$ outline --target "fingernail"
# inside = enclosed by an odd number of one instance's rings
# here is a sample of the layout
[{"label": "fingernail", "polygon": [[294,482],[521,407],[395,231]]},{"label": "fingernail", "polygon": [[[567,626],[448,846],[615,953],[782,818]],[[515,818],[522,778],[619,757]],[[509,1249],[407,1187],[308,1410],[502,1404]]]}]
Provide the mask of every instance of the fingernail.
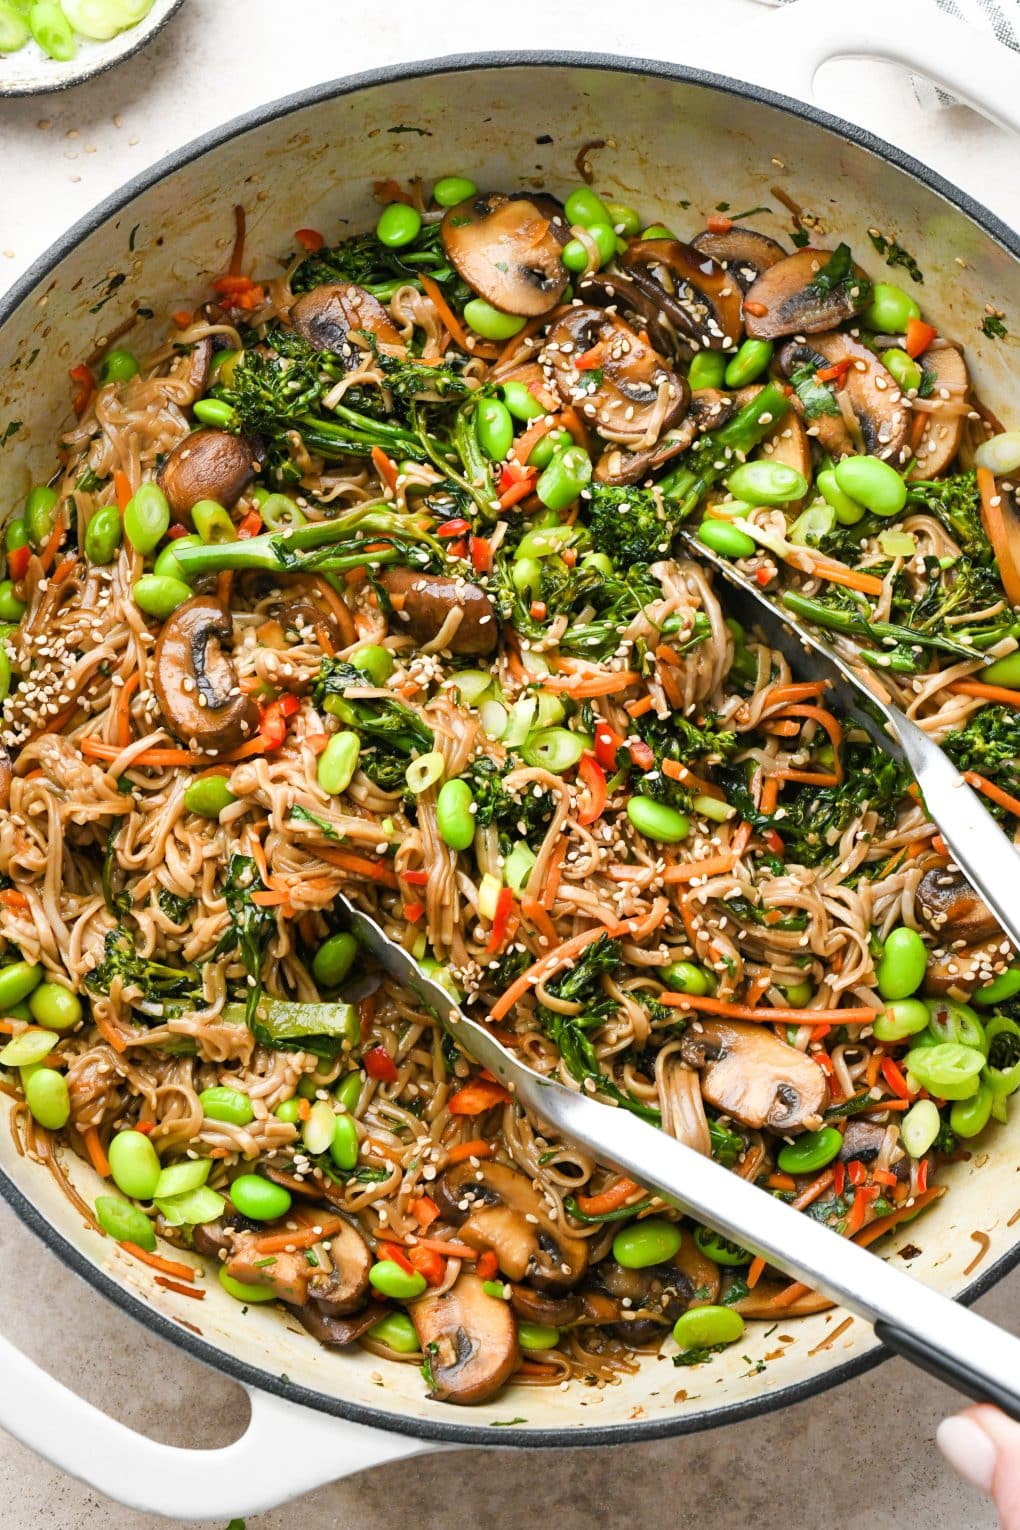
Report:
[{"label": "fingernail", "polygon": [[937,1428],[936,1442],[945,1459],[971,1485],[985,1494],[991,1493],[996,1464],[996,1453],[994,1445],[986,1433],[969,1418],[957,1416],[942,1421]]}]

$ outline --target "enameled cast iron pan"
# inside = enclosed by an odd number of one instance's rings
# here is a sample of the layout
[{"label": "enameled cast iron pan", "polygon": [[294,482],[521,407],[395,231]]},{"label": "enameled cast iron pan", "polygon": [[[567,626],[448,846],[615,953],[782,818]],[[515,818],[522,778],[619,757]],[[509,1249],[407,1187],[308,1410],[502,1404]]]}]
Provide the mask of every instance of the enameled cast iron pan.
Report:
[{"label": "enameled cast iron pan", "polygon": [[[73,228],[0,303],[0,438],[9,419],[23,421],[0,455],[3,506],[19,503],[31,481],[50,476],[56,430],[66,415],[66,370],[137,304],[160,315],[195,301],[221,266],[232,234],[231,204],[242,200],[248,213],[248,258],[260,269],[290,247],[294,228],[371,227],[373,180],[463,171],[493,189],[541,183],[561,195],[575,182],[578,147],[598,138],[597,185],[602,193],[640,207],[644,217],[694,231],[723,195],[737,209],[771,202],[777,213],[756,225],[788,238],[788,216],[767,189],[777,182],[820,217],[829,241],[846,238],[877,271],[866,230],[876,226],[916,254],[925,272],[925,310],[965,345],[979,392],[1010,426],[1018,423],[1014,350],[981,335],[985,303],[1020,314],[1020,240],[983,208],[915,162],[849,125],[787,97],[695,68],[585,55],[513,54],[448,59],[386,70],[314,88],[239,119],[155,166]],[[713,1362],[712,1385],[679,1402],[673,1368],[650,1358],[637,1374],[604,1391],[521,1388],[473,1410],[427,1400],[418,1370],[359,1351],[326,1352],[274,1308],[243,1309],[211,1281],[201,1306],[157,1287],[144,1268],[86,1227],[44,1168],[18,1157],[5,1119],[0,1119],[0,1191],[61,1261],[139,1321],[250,1388],[253,1420],[242,1440],[224,1450],[190,1452],[148,1442],[81,1401],[0,1339],[0,1425],[68,1471],[139,1508],[197,1521],[255,1511],[350,1471],[449,1443],[534,1446],[622,1443],[705,1428],[797,1401],[860,1372],[884,1354],[869,1329],[857,1320],[822,1348],[842,1314],[824,1314],[790,1324],[795,1339],[758,1374],[753,1362],[775,1345],[759,1327]],[[911,0],[861,0],[841,18],[823,0],[803,0],[715,50],[730,69],[809,94],[816,67],[826,57],[854,54],[911,62],[1008,125],[1019,126],[1020,68],[1013,57]],[[971,1300],[1020,1260],[1019,1118],[950,1174],[951,1190],[902,1239],[920,1247],[910,1271],[942,1290]],[[89,1202],[100,1188],[91,1167],[74,1159],[74,1181]],[[100,314],[91,312],[113,273],[124,279]],[[976,1268],[974,1231],[990,1241]]]}]

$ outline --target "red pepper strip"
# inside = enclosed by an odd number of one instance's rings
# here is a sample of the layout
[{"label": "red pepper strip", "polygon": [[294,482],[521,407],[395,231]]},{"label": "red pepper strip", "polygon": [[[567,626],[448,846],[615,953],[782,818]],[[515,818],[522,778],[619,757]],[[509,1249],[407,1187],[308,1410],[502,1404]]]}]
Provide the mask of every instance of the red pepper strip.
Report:
[{"label": "red pepper strip", "polygon": [[536,621],[541,621],[545,619],[547,614],[547,606],[545,601],[536,600],[531,603],[529,610],[529,614],[532,619]]},{"label": "red pepper strip", "polygon": [[267,751],[278,748],[285,741],[287,729],[287,719],[297,712],[300,704],[298,698],[289,693],[285,693],[260,710],[259,730]]},{"label": "red pepper strip", "polygon": [[398,1077],[397,1069],[393,1060],[382,1045],[377,1045],[364,1054],[362,1062],[368,1076],[379,1081],[390,1082],[395,1082]]},{"label": "red pepper strip", "polygon": [[901,1099],[908,1100],[912,1098],[905,1076],[896,1062],[890,1057],[883,1057],[881,1065],[881,1073],[889,1088]]},{"label": "red pepper strip", "polygon": [[863,1224],[869,1202],[878,1195],[878,1186],[860,1186],[856,1191],[852,1208],[846,1224],[845,1237],[851,1237],[859,1231]]},{"label": "red pepper strip", "polygon": [[655,762],[654,752],[648,744],[640,740],[629,744],[629,752],[632,763],[640,770],[647,771],[651,769]]},{"label": "red pepper strip", "polygon": [[816,375],[819,381],[825,382],[838,380],[842,382],[853,363],[852,358],[847,358],[817,370]]},{"label": "red pepper strip", "polygon": [[26,544],[10,550],[7,555],[7,569],[9,577],[15,582],[22,580],[27,572],[32,550],[30,545]]},{"label": "red pepper strip", "polygon": [[421,902],[414,902],[403,904],[403,913],[406,920],[412,924],[417,922],[421,918],[425,911],[425,905]]},{"label": "red pepper strip", "polygon": [[508,1091],[496,1081],[479,1078],[466,1085],[449,1098],[448,1107],[450,1114],[472,1116],[482,1114],[493,1107],[508,1101],[511,1097]]},{"label": "red pepper strip", "polygon": [[847,1164],[847,1175],[852,1185],[857,1186],[863,1185],[867,1177],[867,1172],[862,1162],[858,1160],[853,1160]]},{"label": "red pepper strip", "polygon": [[427,885],[428,877],[428,871],[424,869],[416,869],[403,872],[400,879],[413,886],[423,886]]},{"label": "red pepper strip", "polygon": [[190,534],[184,525],[179,523],[174,523],[169,528],[166,534],[167,541],[173,541]]},{"label": "red pepper strip", "polygon": [[470,539],[470,554],[472,565],[476,572],[485,573],[491,570],[493,561],[490,541],[486,538],[473,535]]},{"label": "red pepper strip", "polygon": [[302,228],[294,232],[294,236],[297,243],[308,252],[313,253],[323,248],[325,242],[324,237],[318,230],[307,228]]},{"label": "red pepper strip", "polygon": [[781,837],[775,830],[769,829],[764,832],[762,836],[768,846],[773,853],[779,856],[783,856],[785,849],[784,843]]},{"label": "red pepper strip", "polygon": [[95,380],[89,367],[84,364],[79,364],[69,370],[68,374],[71,380],[79,385],[72,401],[72,406],[76,415],[82,415],[95,389]]},{"label": "red pepper strip", "polygon": [[475,1273],[481,1280],[491,1280],[495,1278],[498,1272],[498,1263],[495,1253],[491,1250],[485,1250],[478,1258],[475,1264]]},{"label": "red pepper strip", "polygon": [[450,558],[461,559],[466,559],[468,555],[468,538],[463,536],[450,542],[448,548],[448,554]]},{"label": "red pepper strip", "polygon": [[491,953],[498,951],[505,938],[514,903],[512,889],[504,886],[498,894],[492,927],[486,949]]},{"label": "red pepper strip", "polygon": [[927,1183],[929,1167],[929,1159],[923,1158],[919,1164],[917,1174],[917,1185],[918,1193],[924,1193],[927,1188]]},{"label": "red pepper strip", "polygon": [[600,817],[605,807],[607,799],[607,782],[605,772],[593,756],[585,754],[578,767],[578,778],[587,789],[587,799],[583,807],[578,813],[578,822],[583,826],[588,826]]},{"label": "red pepper strip", "polygon": [[837,1199],[842,1197],[845,1184],[846,1174],[846,1167],[843,1162],[837,1161],[833,1167],[833,1190],[834,1194]]},{"label": "red pepper strip", "polygon": [[915,359],[925,352],[937,335],[937,330],[932,326],[918,319],[910,319],[907,324],[904,348],[910,357]]},{"label": "red pepper strip", "polygon": [[424,1276],[429,1287],[436,1287],[442,1284],[446,1275],[447,1261],[435,1251],[416,1245],[408,1249],[408,1258],[413,1269]]},{"label": "red pepper strip", "polygon": [[404,1249],[398,1245],[390,1242],[381,1242],[376,1245],[375,1251],[378,1261],[390,1261],[396,1264],[407,1274],[415,1273],[414,1267]]},{"label": "red pepper strip", "polygon": [[262,529],[262,518],[256,510],[251,510],[242,518],[237,527],[237,535],[239,539],[249,539],[258,535]]},{"label": "red pepper strip", "polygon": [[448,520],[439,525],[436,529],[435,535],[440,538],[459,537],[471,529],[470,522],[466,519],[461,517]]},{"label": "red pepper strip", "polygon": [[624,743],[623,736],[611,727],[607,722],[599,721],[596,725],[594,735],[594,751],[596,762],[606,770],[616,771],[618,751]]},{"label": "red pepper strip", "polygon": [[706,226],[708,231],[715,234],[727,234],[733,227],[733,220],[724,214],[714,213],[707,218]]},{"label": "red pepper strip", "polygon": [[513,483],[502,492],[499,502],[501,509],[508,509],[530,495],[537,480],[537,472],[531,471],[525,477]]}]

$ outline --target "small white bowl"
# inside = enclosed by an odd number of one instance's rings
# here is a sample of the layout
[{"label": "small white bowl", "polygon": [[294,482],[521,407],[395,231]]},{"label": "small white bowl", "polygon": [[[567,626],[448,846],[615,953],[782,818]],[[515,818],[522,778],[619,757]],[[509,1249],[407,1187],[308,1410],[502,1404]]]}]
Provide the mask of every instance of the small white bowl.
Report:
[{"label": "small white bowl", "polygon": [[66,63],[50,59],[33,39],[17,52],[0,55],[0,97],[40,94],[66,89],[103,72],[135,53],[161,29],[184,0],[155,0],[152,9],[138,24],[107,41],[92,41],[79,37],[77,55]]}]

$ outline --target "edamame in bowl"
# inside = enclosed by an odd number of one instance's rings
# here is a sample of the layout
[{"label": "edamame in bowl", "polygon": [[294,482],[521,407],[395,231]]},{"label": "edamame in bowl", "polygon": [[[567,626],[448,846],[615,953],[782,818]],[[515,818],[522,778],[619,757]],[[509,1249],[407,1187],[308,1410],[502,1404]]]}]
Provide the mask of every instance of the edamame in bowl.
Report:
[{"label": "edamame in bowl", "polygon": [[945,1194],[945,1165],[995,1138],[1020,1084],[1020,975],[1001,930],[952,864],[912,781],[755,634],[732,621],[707,569],[678,546],[682,526],[811,623],[935,736],[1011,831],[1020,815],[1020,573],[1014,524],[1020,444],[970,386],[966,339],[845,243],[816,241],[796,217],[781,238],[723,214],[662,226],[584,183],[561,200],[533,187],[479,188],[465,166],[440,178],[381,181],[375,229],[298,227],[278,266],[249,260],[241,211],[231,259],[147,352],[127,332],[73,372],[73,419],[54,448],[53,471],[8,523],[0,604],[4,739],[0,849],[0,1053],[21,1144],[63,1177],[62,1153],[86,1157],[108,1185],[86,1213],[133,1258],[187,1292],[214,1278],[238,1304],[276,1304],[315,1339],[421,1369],[423,1391],[448,1404],[484,1403],[508,1384],[611,1386],[650,1351],[699,1369],[756,1323],[785,1325],[828,1304],[542,1128],[362,952],[333,910],[338,891],[354,898],[535,1067],[649,1121],[857,1243],[877,1244]]}]

